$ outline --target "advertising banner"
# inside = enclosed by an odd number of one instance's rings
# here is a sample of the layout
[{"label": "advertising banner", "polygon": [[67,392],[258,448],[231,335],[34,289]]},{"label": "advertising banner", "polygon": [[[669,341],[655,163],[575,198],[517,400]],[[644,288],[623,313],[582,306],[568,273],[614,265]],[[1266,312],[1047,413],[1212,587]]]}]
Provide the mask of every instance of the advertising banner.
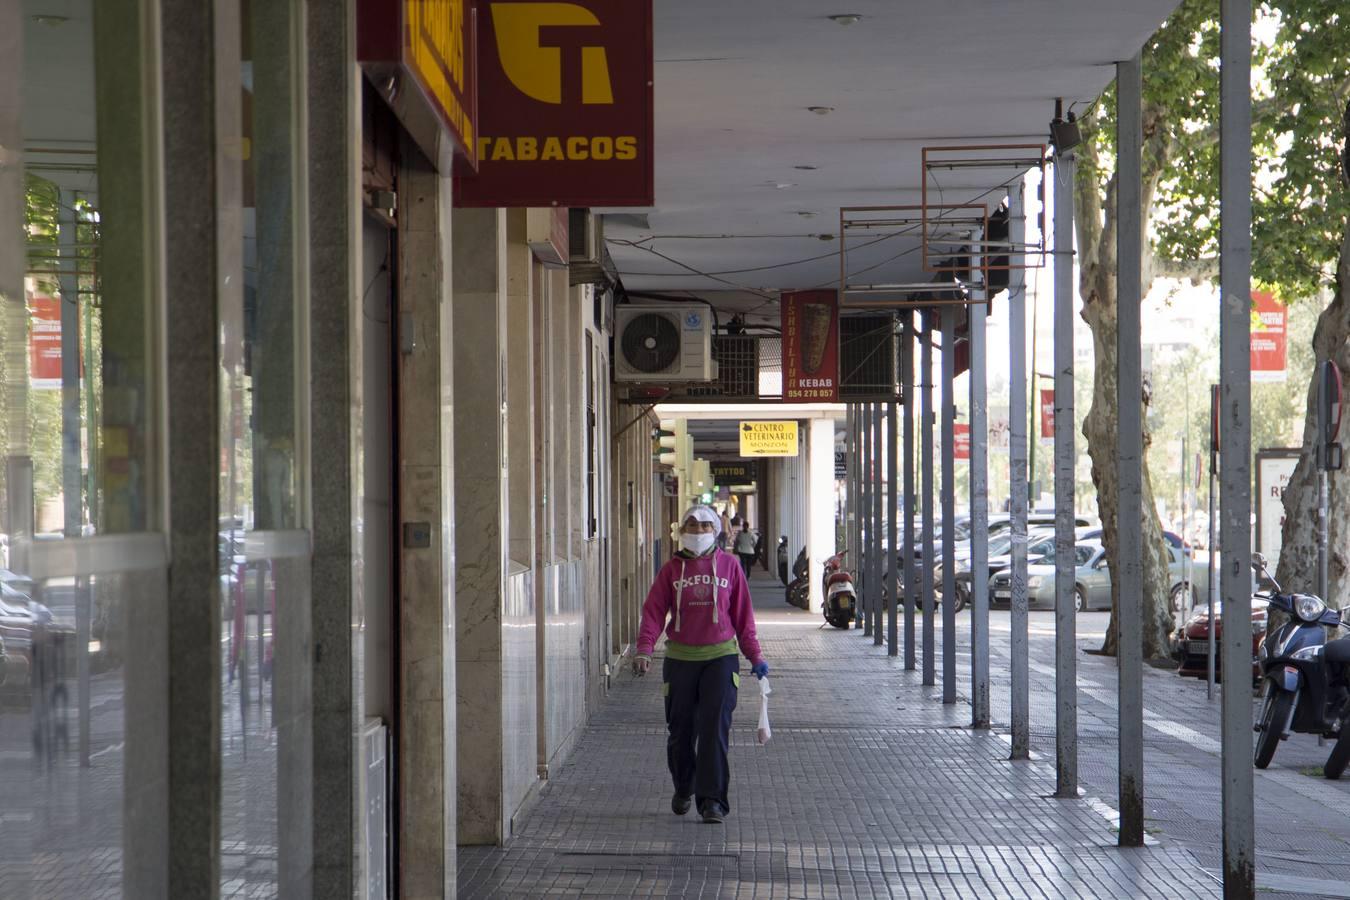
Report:
[{"label": "advertising banner", "polygon": [[782,398],[784,402],[839,402],[839,342],[838,293],[832,290],[798,292],[784,292],[780,298],[783,378]]},{"label": "advertising banner", "polygon": [[1287,378],[1287,308],[1270,293],[1253,290],[1251,294],[1254,308],[1252,328],[1250,338],[1250,357],[1251,377],[1253,382],[1284,382]]},{"label": "advertising banner", "polygon": [[711,467],[712,475],[715,483],[719,485],[742,485],[754,482],[757,476],[756,465],[751,463],[712,462]]},{"label": "advertising banner", "polygon": [[62,389],[62,357],[61,300],[44,294],[33,294],[29,296],[30,324],[29,342],[30,356],[30,386],[34,389]]},{"label": "advertising banner", "polygon": [[1053,442],[1054,434],[1054,389],[1040,389],[1040,421],[1041,425],[1040,434],[1042,442]]},{"label": "advertising banner", "polygon": [[1282,533],[1284,518],[1283,494],[1291,479],[1299,459],[1299,449],[1276,448],[1259,450],[1256,456],[1256,505],[1257,526],[1255,533],[1255,550],[1264,554],[1268,559],[1273,570],[1277,566],[1282,545]]},{"label": "advertising banner", "polygon": [[455,205],[469,207],[613,207],[654,205],[652,0],[579,0],[575,2],[522,2],[518,0],[478,0],[477,26],[479,119],[476,173],[467,166],[455,166]]},{"label": "advertising banner", "polygon": [[1008,406],[990,406],[987,413],[989,432],[989,452],[994,453],[1008,453],[1010,448],[1010,410]]},{"label": "advertising banner", "polygon": [[765,457],[769,456],[794,457],[798,456],[798,422],[794,421],[744,421],[740,423],[740,456],[745,457]]},{"label": "advertising banner", "polygon": [[970,425],[965,423],[954,423],[954,460],[970,460]]},{"label": "advertising banner", "polygon": [[477,118],[475,4],[482,0],[357,0],[357,58],[378,86],[388,85],[385,98],[432,161],[439,164],[442,159],[436,148],[440,141],[426,139],[420,123],[434,121],[451,140],[455,153],[472,168],[476,161]]}]

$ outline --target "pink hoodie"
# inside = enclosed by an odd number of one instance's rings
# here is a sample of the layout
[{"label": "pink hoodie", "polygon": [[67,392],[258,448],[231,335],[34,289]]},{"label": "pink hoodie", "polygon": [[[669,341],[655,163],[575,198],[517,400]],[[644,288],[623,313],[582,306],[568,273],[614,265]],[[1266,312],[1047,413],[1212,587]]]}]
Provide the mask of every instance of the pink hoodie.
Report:
[{"label": "pink hoodie", "polygon": [[636,649],[637,655],[650,656],[663,629],[668,639],[685,645],[702,646],[717,644],[736,638],[742,653],[755,665],[762,661],[749,589],[740,562],[734,557],[717,549],[711,556],[693,558],[677,555],[665,564],[657,574],[644,604]]}]

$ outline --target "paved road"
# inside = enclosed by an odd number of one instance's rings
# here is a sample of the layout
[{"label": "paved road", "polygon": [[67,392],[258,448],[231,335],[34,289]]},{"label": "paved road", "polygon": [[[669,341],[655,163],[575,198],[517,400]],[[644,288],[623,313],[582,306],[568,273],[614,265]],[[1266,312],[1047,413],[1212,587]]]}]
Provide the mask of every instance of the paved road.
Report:
[{"label": "paved road", "polygon": [[[462,896],[912,897],[1218,897],[1219,830],[1218,707],[1205,702],[1204,684],[1152,669],[1146,672],[1149,848],[1125,851],[1114,848],[1115,744],[1113,661],[1080,654],[1081,769],[1087,796],[1081,801],[1053,800],[1053,614],[1032,614],[1033,761],[1008,762],[1007,611],[992,614],[995,728],[983,733],[968,729],[969,656],[962,654],[957,706],[941,705],[941,687],[929,688],[859,633],[819,628],[819,618],[783,607],[781,587],[767,581],[755,583],[762,639],[773,668],[775,738],[766,748],[754,744],[757,699],[744,691],[733,734],[733,814],[724,826],[705,826],[670,814],[659,687],[655,680],[616,679],[609,701],[585,731],[570,762],[556,773],[506,848],[461,848],[459,881]],[[1297,873],[1324,879],[1319,885],[1281,883],[1300,892],[1278,896],[1321,896],[1350,882],[1350,867],[1304,862],[1315,857],[1350,862],[1350,820],[1343,814],[1350,789],[1300,772],[1320,762],[1315,739],[1295,738],[1282,748],[1271,771],[1257,774],[1258,828],[1282,827],[1259,835],[1261,880]],[[1091,613],[1081,618],[1080,646],[1097,647],[1107,616]]]}]

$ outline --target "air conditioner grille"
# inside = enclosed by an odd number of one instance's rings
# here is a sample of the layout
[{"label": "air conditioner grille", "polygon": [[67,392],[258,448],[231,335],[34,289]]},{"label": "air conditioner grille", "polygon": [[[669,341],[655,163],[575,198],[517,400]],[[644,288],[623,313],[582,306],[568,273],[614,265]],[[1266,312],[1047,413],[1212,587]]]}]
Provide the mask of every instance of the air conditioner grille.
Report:
[{"label": "air conditioner grille", "polygon": [[622,330],[621,348],[625,361],[635,370],[646,373],[660,373],[670,368],[678,360],[681,350],[680,334],[669,318],[658,313],[647,313],[631,319]]}]

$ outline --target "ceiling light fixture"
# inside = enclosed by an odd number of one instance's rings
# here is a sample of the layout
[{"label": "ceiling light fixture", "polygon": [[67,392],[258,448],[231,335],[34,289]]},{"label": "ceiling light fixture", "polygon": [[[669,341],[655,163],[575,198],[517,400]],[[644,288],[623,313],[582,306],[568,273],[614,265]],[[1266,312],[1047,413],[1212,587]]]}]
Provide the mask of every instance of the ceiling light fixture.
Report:
[{"label": "ceiling light fixture", "polygon": [[799,210],[796,214],[800,217],[808,219],[813,218],[817,215],[816,212],[809,210]]},{"label": "ceiling light fixture", "polygon": [[770,185],[776,189],[783,190],[797,186],[795,183],[783,182],[769,182]]},{"label": "ceiling light fixture", "polygon": [[854,24],[861,20],[862,16],[858,14],[838,14],[827,17],[832,21],[839,25],[846,26]]},{"label": "ceiling light fixture", "polygon": [[805,164],[803,165],[797,165],[793,166],[794,169],[804,171],[814,171],[818,169],[818,167],[814,165]]},{"label": "ceiling light fixture", "polygon": [[37,14],[32,16],[32,20],[37,23],[50,27],[57,27],[64,24],[69,21],[69,17],[55,14]]},{"label": "ceiling light fixture", "polygon": [[835,110],[834,108],[829,106],[810,106],[806,109],[818,115],[827,115]]}]

